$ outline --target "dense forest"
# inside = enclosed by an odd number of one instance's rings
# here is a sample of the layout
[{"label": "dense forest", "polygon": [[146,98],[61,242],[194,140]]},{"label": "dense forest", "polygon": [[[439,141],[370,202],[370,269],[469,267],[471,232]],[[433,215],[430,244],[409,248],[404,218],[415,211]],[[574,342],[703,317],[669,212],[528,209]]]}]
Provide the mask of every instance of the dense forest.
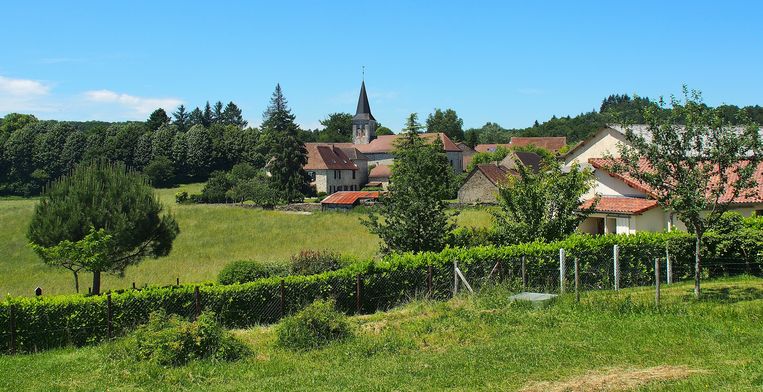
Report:
[{"label": "dense forest", "polygon": [[[262,130],[247,125],[240,109],[232,101],[226,105],[219,101],[212,105],[208,101],[203,108],[196,107],[190,112],[182,105],[169,115],[162,109],[155,110],[146,121],[116,122],[89,121],[85,122],[39,120],[32,115],[12,113],[0,119],[0,195],[36,195],[50,181],[69,171],[78,163],[96,160],[119,161],[148,175],[155,186],[167,186],[182,182],[205,181],[214,171],[227,171],[239,163],[247,163],[255,168],[263,168],[271,148],[261,142]],[[506,129],[491,121],[480,128],[463,130],[463,122],[452,109],[436,109],[419,128],[432,132],[444,132],[454,140],[463,140],[472,146],[478,143],[507,143],[512,136],[567,136],[569,144],[584,139],[608,123],[642,123],[641,111],[648,106],[656,106],[657,102],[648,98],[612,95],[603,100],[599,110],[574,116],[556,117],[523,129]],[[300,142],[350,142],[352,114],[346,113],[332,113],[320,122],[324,128],[313,130],[297,129]],[[745,116],[763,125],[763,107],[724,105],[722,109],[727,120],[736,124]],[[388,134],[393,131],[380,125],[377,134]]]}]

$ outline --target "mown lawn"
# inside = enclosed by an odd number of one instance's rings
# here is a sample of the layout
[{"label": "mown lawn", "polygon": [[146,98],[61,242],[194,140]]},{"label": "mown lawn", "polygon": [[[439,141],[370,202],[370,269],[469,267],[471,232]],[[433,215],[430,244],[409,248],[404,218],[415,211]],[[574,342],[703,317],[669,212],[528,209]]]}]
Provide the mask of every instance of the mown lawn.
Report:
[{"label": "mown lawn", "polygon": [[[219,205],[177,205],[174,201],[174,194],[180,190],[198,194],[203,184],[191,184],[178,188],[157,190],[162,201],[177,218],[181,231],[169,256],[155,260],[151,259],[128,269],[124,277],[104,276],[104,290],[130,287],[133,281],[139,286],[146,284],[171,284],[178,278],[183,282],[215,281],[218,272],[230,261],[241,259],[253,259],[266,261],[284,260],[304,249],[330,249],[349,256],[368,258],[375,256],[378,250],[378,238],[368,232],[359,220],[362,214],[331,212],[306,215]],[[31,295],[37,286],[42,287],[45,294],[73,293],[74,289],[72,276],[68,271],[45,266],[27,246],[26,231],[33,212],[36,199],[0,199],[0,295]],[[459,224],[478,226],[490,224],[490,216],[485,210],[467,209],[458,216]],[[89,275],[83,274],[79,280],[85,292],[90,285]]]},{"label": "mown lawn", "polygon": [[690,284],[676,284],[664,289],[662,309],[653,308],[653,290],[646,288],[609,292],[584,293],[581,305],[566,297],[547,308],[537,309],[508,302],[508,290],[501,287],[474,297],[460,297],[445,303],[417,301],[389,312],[351,318],[357,337],[313,352],[293,352],[275,347],[274,329],[268,326],[235,332],[253,348],[255,355],[234,363],[200,361],[178,368],[164,368],[144,362],[110,356],[110,343],[95,347],[60,349],[40,354],[0,357],[0,390],[274,390],[305,391],[384,390],[418,391],[453,390],[523,390],[532,391],[590,390],[596,386],[608,385],[614,390],[683,391],[753,391],[763,387],[763,279],[737,278],[705,283],[706,299],[694,301]]}]

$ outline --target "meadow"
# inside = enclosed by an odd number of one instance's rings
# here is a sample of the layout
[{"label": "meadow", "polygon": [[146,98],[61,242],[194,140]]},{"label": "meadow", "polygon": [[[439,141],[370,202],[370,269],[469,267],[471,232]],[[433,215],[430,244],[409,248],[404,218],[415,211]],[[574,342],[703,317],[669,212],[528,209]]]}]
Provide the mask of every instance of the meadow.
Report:
[{"label": "meadow", "polygon": [[[181,230],[169,256],[156,259],[147,259],[138,265],[128,268],[124,277],[104,275],[103,290],[131,287],[133,281],[138,287],[147,284],[164,285],[174,283],[178,279],[182,282],[195,282],[214,281],[219,271],[230,261],[245,259],[271,261],[286,260],[303,249],[332,250],[354,258],[372,258],[378,254],[379,239],[368,232],[359,219],[363,217],[362,213],[319,212],[308,215],[277,211],[267,211],[230,205],[212,205],[176,204],[174,198],[176,192],[198,193],[204,184],[192,184],[174,188],[157,190],[158,195],[168,210],[175,215]],[[69,271],[45,266],[27,245],[26,233],[37,199],[10,198],[0,200],[0,294],[32,295],[36,287],[41,287],[44,294],[61,294],[74,292],[73,279]],[[490,224],[490,215],[484,210],[466,209],[456,218],[460,225],[481,226]],[[80,281],[85,293],[90,285],[88,274],[81,274]]]},{"label": "meadow", "polygon": [[423,391],[446,390],[514,390],[547,392],[599,390],[682,391],[750,391],[763,389],[763,284],[763,279],[740,277],[706,282],[702,301],[693,299],[691,283],[681,283],[663,287],[662,305],[658,310],[653,303],[653,288],[645,287],[612,292],[584,292],[579,305],[569,295],[542,309],[508,301],[510,288],[498,286],[473,296],[461,296],[446,302],[416,300],[394,310],[350,318],[356,337],[317,350],[298,352],[276,347],[274,327],[257,327],[233,332],[253,350],[253,355],[237,362],[198,361],[174,368],[112,355],[115,342],[84,348],[65,348],[32,355],[0,356],[0,390],[88,391],[93,390],[279,390],[302,391],[376,390]]}]

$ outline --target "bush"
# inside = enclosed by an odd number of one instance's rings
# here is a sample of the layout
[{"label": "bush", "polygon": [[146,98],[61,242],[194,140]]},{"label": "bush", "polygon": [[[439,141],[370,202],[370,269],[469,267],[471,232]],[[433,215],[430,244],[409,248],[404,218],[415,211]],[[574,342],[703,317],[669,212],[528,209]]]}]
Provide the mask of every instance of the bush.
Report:
[{"label": "bush", "polygon": [[190,322],[182,319],[175,315],[167,315],[163,310],[151,313],[148,323],[139,327],[121,342],[121,351],[123,355],[131,356],[140,361],[148,361],[164,366],[177,366],[185,364],[192,360],[211,358],[217,360],[233,361],[241,358],[249,354],[250,350],[216,322],[212,313],[204,312],[196,321]]},{"label": "bush", "polygon": [[218,273],[218,282],[224,284],[245,283],[254,281],[258,279],[276,276],[284,276],[288,275],[288,268],[285,264],[260,262],[249,260],[240,260],[228,264]]},{"label": "bush", "polygon": [[189,196],[187,192],[185,191],[180,191],[182,192],[177,192],[175,195],[175,199],[176,203],[180,203],[179,204],[188,202],[189,198]]},{"label": "bush", "polygon": [[277,328],[277,344],[282,347],[297,350],[307,350],[321,347],[334,341],[339,341],[349,338],[352,334],[347,316],[335,310],[335,301],[317,300],[301,311],[294,315],[284,319]]},{"label": "bush", "polygon": [[335,252],[327,251],[302,250],[299,254],[292,256],[290,264],[292,273],[296,275],[311,275],[341,269],[341,256]]},{"label": "bush", "polygon": [[143,172],[150,180],[151,184],[155,187],[160,188],[169,187],[173,185],[175,175],[174,174],[174,169],[171,161],[167,158],[163,156],[158,156],[153,160],[144,168]]}]

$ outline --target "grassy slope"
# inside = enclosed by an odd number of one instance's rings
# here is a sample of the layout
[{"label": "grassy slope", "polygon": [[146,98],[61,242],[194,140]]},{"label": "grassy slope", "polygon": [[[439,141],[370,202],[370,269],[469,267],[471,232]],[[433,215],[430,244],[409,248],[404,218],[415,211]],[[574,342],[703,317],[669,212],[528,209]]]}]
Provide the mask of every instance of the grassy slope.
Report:
[{"label": "grassy slope", "polygon": [[[214,280],[219,270],[228,262],[239,259],[284,260],[303,249],[332,249],[344,254],[359,257],[371,257],[378,251],[378,239],[367,231],[357,219],[363,215],[352,213],[320,213],[304,215],[217,205],[178,205],[174,203],[174,195],[179,188],[157,190],[161,199],[175,215],[182,230],[169,257],[154,260],[150,259],[128,269],[125,277],[105,276],[104,289],[128,288],[134,280],[137,285],[150,284],[169,284],[179,277],[182,282]],[[73,279],[68,271],[46,267],[26,245],[26,230],[37,201],[28,199],[0,200],[0,288],[0,294],[30,295],[37,286],[43,287],[45,294],[73,293]],[[459,222],[468,225],[485,225],[490,217],[483,210],[465,210],[459,217]],[[198,193],[202,187],[200,183],[181,187],[190,193]],[[83,274],[80,279],[85,291],[90,286],[89,275]]]},{"label": "grassy slope", "polygon": [[63,349],[36,355],[0,357],[0,386],[4,390],[263,390],[396,390],[417,391],[440,390],[515,390],[535,381],[557,381],[583,375],[592,370],[642,368],[664,365],[682,365],[702,372],[678,381],[650,383],[642,390],[721,390],[732,391],[759,390],[763,385],[763,328],[763,279],[740,278],[707,283],[705,287],[709,299],[699,302],[692,300],[690,284],[674,285],[663,292],[663,310],[657,313],[652,306],[653,293],[649,288],[585,294],[582,305],[575,305],[568,298],[546,309],[537,310],[508,304],[505,290],[445,303],[416,302],[390,312],[352,318],[359,333],[355,339],[309,353],[296,353],[275,348],[273,328],[258,328],[236,332],[257,352],[254,356],[236,363],[196,362],[184,367],[167,369],[123,359],[108,359],[109,345],[77,349]]}]

